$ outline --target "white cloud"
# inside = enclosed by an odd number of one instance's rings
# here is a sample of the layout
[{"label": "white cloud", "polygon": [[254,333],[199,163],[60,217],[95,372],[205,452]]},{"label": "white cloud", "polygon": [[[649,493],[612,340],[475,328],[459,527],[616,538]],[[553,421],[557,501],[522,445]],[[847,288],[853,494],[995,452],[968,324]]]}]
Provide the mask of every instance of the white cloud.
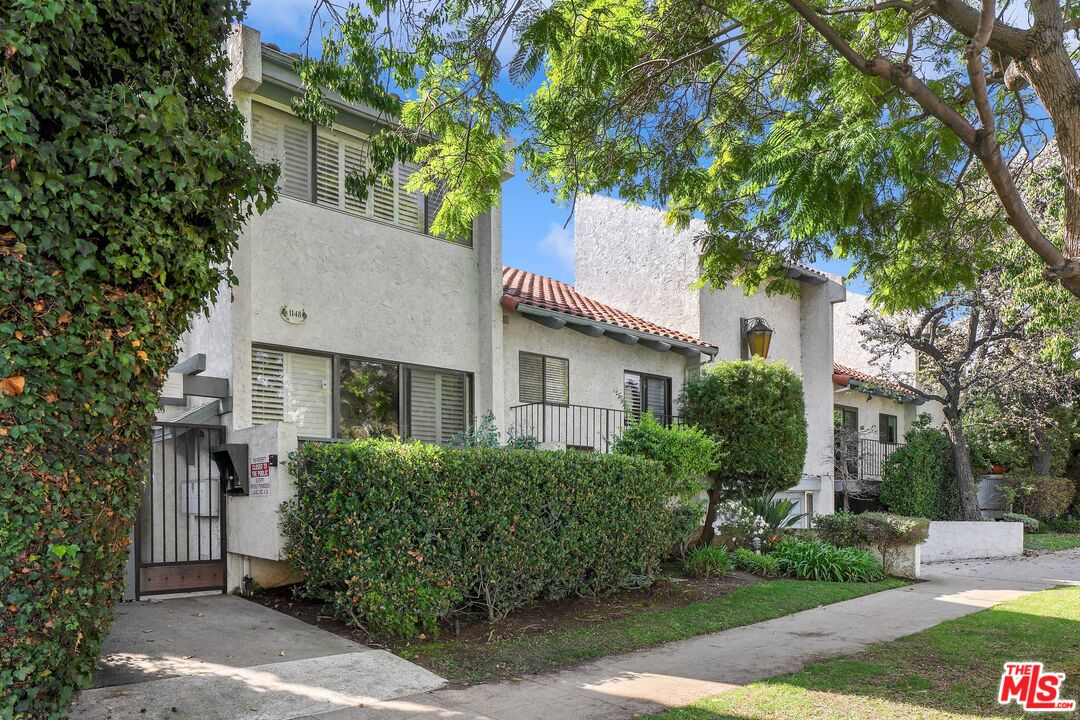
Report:
[{"label": "white cloud", "polygon": [[547,234],[538,242],[538,247],[541,252],[556,259],[565,269],[569,273],[573,273],[574,265],[574,240],[572,230],[556,223],[549,223]]}]

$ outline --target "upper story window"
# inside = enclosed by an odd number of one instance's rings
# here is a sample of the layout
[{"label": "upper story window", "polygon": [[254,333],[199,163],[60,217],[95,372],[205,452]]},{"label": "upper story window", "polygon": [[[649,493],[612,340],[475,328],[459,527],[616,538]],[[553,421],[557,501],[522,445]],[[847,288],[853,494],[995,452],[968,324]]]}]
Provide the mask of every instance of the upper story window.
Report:
[{"label": "upper story window", "polygon": [[[427,195],[405,190],[409,177],[420,168],[415,163],[397,162],[389,174],[375,183],[363,195],[353,195],[346,190],[346,177],[365,171],[370,167],[370,141],[362,134],[320,127],[316,129],[292,115],[260,103],[252,103],[252,143],[256,156],[261,162],[276,162],[282,167],[277,186],[281,194],[360,216],[427,233],[441,205],[445,192],[440,191]],[[471,247],[471,237],[462,243]]]},{"label": "upper story window", "polygon": [[519,402],[526,404],[531,403],[543,403],[559,405],[567,405],[569,401],[569,363],[568,359],[525,352],[519,352]]},{"label": "upper story window", "polygon": [[879,439],[881,443],[890,444],[894,444],[898,442],[898,419],[896,415],[881,413],[879,415]]},{"label": "upper story window", "polygon": [[658,422],[666,424],[671,420],[671,379],[667,377],[652,375],[627,370],[624,374],[624,400],[630,412],[635,419],[640,417],[644,412],[651,411]]}]

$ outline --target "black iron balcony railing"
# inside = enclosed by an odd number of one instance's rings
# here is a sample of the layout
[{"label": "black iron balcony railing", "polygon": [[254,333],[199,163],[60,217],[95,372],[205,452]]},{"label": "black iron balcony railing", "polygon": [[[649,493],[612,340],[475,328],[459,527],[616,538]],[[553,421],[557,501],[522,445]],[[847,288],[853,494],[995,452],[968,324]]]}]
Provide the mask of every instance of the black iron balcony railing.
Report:
[{"label": "black iron balcony railing", "polygon": [[871,438],[844,438],[838,433],[836,437],[836,478],[854,481],[881,482],[884,463],[889,456],[904,446],[904,443],[889,443]]},{"label": "black iron balcony railing", "polygon": [[[510,407],[510,431],[517,436],[531,436],[543,444],[561,445],[570,448],[608,453],[624,427],[638,419],[639,413],[628,410],[577,405],[563,405],[544,403],[530,403]],[[680,419],[673,415],[659,415],[656,420],[665,425],[680,425]]]}]

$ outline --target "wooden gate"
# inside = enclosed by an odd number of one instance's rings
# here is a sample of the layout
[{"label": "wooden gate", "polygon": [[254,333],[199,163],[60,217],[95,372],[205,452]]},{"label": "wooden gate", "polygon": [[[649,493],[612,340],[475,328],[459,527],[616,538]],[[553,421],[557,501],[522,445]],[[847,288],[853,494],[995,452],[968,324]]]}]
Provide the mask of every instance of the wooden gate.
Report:
[{"label": "wooden gate", "polygon": [[222,426],[163,422],[155,425],[147,479],[142,491],[134,536],[135,578],[135,598],[158,594],[213,590],[225,591],[226,575],[225,503],[218,470],[211,458],[211,448],[224,442],[225,432]]}]

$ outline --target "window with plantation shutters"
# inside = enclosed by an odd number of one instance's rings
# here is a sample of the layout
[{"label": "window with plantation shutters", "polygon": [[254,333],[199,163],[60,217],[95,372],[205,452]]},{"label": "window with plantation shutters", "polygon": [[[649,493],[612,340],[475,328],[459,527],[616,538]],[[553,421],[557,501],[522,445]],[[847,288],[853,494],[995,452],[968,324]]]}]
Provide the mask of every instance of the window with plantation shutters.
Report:
[{"label": "window with plantation shutters", "polygon": [[284,353],[254,348],[252,352],[251,371],[252,423],[257,425],[277,421],[284,421]]},{"label": "window with plantation shutters", "polygon": [[670,378],[634,372],[624,372],[624,391],[623,400],[632,418],[636,420],[643,412],[651,411],[656,419],[663,424],[669,422],[671,414],[671,382]]},{"label": "window with plantation shutters", "polygon": [[541,403],[564,405],[569,404],[569,364],[568,359],[523,352],[519,354],[519,403]]},{"label": "window with plantation shutters", "polygon": [[252,423],[256,425],[276,421],[292,422],[298,426],[299,435],[311,437],[331,437],[333,433],[331,391],[331,359],[327,357],[257,348],[252,349]]},{"label": "window with plantation shutters", "polygon": [[256,158],[261,162],[279,164],[278,190],[284,195],[310,201],[312,196],[311,171],[311,128],[299,119],[286,113],[258,103],[253,103],[251,144]]},{"label": "window with plantation shutters", "polygon": [[426,443],[445,444],[465,430],[467,419],[467,385],[465,377],[461,375],[418,370],[410,370],[408,374],[408,393],[409,435]]},{"label": "window with plantation shutters", "polygon": [[425,197],[424,210],[424,231],[429,232],[437,214],[441,207],[447,193],[447,188],[445,184],[440,183],[433,192]]},{"label": "window with plantation shutters", "polygon": [[316,152],[316,196],[317,203],[357,215],[367,215],[369,204],[368,191],[356,196],[346,190],[346,177],[368,171],[369,146],[366,140],[320,128],[317,135]]},{"label": "window with plantation shutters", "polygon": [[397,164],[397,184],[396,188],[397,214],[396,223],[405,227],[417,230],[423,230],[422,217],[423,207],[423,198],[419,192],[410,192],[405,189],[410,177],[420,169],[418,164],[406,162]]}]

